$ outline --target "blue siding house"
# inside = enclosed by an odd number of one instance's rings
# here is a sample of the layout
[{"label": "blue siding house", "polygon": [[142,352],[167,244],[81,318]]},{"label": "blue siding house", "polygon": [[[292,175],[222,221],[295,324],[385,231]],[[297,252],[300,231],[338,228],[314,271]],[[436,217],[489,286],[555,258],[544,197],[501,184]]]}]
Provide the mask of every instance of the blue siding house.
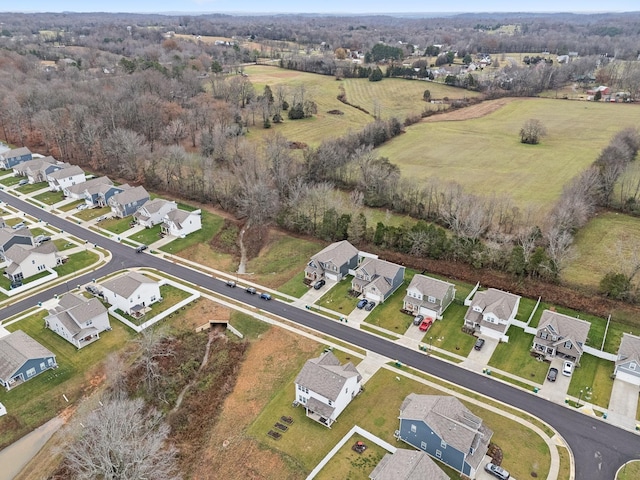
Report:
[{"label": "blue siding house", "polygon": [[450,396],[428,395],[419,395],[412,393],[405,398],[400,410],[400,426],[396,434],[399,439],[430,455],[470,478],[474,478],[487,451],[493,432],[485,426],[480,418],[471,413],[457,398]]},{"label": "blue siding house", "polygon": [[57,368],[56,358],[54,354],[20,330],[19,330],[0,338],[0,384],[8,390],[24,382],[49,369]]},{"label": "blue siding house", "polygon": [[26,147],[20,147],[22,148],[13,149],[0,154],[0,168],[6,169],[11,169],[16,165],[23,162],[28,161],[33,159],[32,154],[30,150]]},{"label": "blue siding house", "polygon": [[113,215],[118,218],[124,218],[133,214],[146,202],[151,198],[142,185],[137,187],[129,188],[113,196],[109,199],[108,204],[111,208]]}]

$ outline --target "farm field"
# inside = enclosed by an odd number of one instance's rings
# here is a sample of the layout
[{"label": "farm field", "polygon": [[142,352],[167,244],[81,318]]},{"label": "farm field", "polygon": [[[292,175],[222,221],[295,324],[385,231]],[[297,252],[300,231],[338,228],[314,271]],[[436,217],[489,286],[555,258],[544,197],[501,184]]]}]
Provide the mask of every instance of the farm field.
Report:
[{"label": "farm field", "polygon": [[[407,128],[405,133],[379,148],[376,152],[399,166],[404,177],[420,180],[436,178],[444,182],[457,182],[470,192],[485,195],[510,196],[520,209],[531,207],[535,210],[548,210],[557,199],[564,185],[593,162],[603,147],[607,145],[613,135],[626,127],[637,125],[640,120],[640,109],[629,105],[615,105],[542,99],[527,99],[508,101],[501,99],[492,102],[504,102],[502,107],[482,117],[459,121],[443,121],[448,115],[431,117],[420,123]],[[549,133],[537,146],[520,144],[519,131],[524,122],[531,118],[540,119]],[[465,109],[452,112],[457,120],[465,116]],[[548,172],[555,172],[551,178]]]}]

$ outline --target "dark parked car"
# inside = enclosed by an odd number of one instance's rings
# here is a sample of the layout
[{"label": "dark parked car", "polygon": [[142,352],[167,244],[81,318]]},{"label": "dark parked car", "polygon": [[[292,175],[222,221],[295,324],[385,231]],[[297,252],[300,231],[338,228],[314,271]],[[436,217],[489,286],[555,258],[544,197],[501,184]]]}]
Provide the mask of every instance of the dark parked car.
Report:
[{"label": "dark parked car", "polygon": [[555,382],[557,378],[558,374],[558,369],[553,367],[549,369],[547,377],[547,380],[551,382]]},{"label": "dark parked car", "polygon": [[99,296],[101,293],[99,289],[96,286],[92,285],[87,285],[85,288],[85,290],[93,295]]},{"label": "dark parked car", "polygon": [[326,283],[325,280],[321,279],[322,280],[318,280],[314,285],[314,289],[318,290],[322,288]]},{"label": "dark parked car", "polygon": [[253,287],[247,287],[246,290],[247,293],[252,294],[252,295],[257,293],[256,289]]},{"label": "dark parked car", "polygon": [[424,316],[422,315],[418,315],[414,317],[413,323],[415,326],[419,326],[422,322],[424,320]]},{"label": "dark parked car", "polygon": [[227,286],[232,288],[236,287],[236,282],[230,280],[229,279],[226,283]]},{"label": "dark parked car", "polygon": [[504,469],[503,468],[492,463],[485,464],[485,471],[502,480],[509,480],[510,476],[509,472]]},{"label": "dark parked car", "polygon": [[148,246],[143,244],[137,247],[136,250],[137,253],[141,253],[148,248]]},{"label": "dark parked car", "polygon": [[272,296],[268,293],[262,293],[260,296],[261,299],[267,300],[271,300],[272,298]]},{"label": "dark parked car", "polygon": [[376,306],[376,302],[370,301],[365,305],[364,310],[369,311],[370,311]]},{"label": "dark parked car", "polygon": [[369,300],[363,299],[361,299],[357,304],[357,308],[360,309],[362,309],[367,305],[368,301]]},{"label": "dark parked car", "polygon": [[485,343],[485,339],[481,338],[478,338],[474,346],[474,349],[477,350],[481,350],[483,346]]},{"label": "dark parked car", "polygon": [[47,241],[50,241],[52,237],[43,235],[39,235],[34,238],[34,243],[38,245]]}]

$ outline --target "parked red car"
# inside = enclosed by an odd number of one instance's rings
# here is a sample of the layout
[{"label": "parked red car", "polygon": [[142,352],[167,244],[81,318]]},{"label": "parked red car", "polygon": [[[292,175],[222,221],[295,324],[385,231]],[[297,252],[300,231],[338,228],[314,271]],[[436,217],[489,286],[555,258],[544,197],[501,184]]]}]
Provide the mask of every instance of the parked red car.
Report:
[{"label": "parked red car", "polygon": [[431,318],[425,318],[427,319],[423,320],[419,327],[420,330],[422,331],[426,331],[429,329],[433,322],[433,319]]}]

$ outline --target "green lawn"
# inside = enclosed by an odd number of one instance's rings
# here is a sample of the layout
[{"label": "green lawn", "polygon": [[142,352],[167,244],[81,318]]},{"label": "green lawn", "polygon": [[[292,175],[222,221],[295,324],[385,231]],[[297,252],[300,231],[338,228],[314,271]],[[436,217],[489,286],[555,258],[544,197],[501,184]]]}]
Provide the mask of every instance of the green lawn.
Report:
[{"label": "green lawn", "polygon": [[617,474],[616,480],[637,480],[640,476],[640,460],[635,460],[625,465],[618,475]]},{"label": "green lawn", "polygon": [[79,246],[75,243],[69,242],[68,240],[64,238],[59,238],[61,239],[57,239],[53,240],[53,242],[58,250],[58,251],[62,251],[70,249]]},{"label": "green lawn", "polygon": [[379,326],[397,334],[404,334],[411,324],[413,317],[401,312],[403,305],[403,300],[406,293],[406,289],[411,280],[415,272],[411,272],[412,274],[405,275],[405,281],[394,293],[394,294],[383,303],[376,305],[366,318],[365,322],[370,324]]},{"label": "green lawn", "polygon": [[316,304],[330,309],[344,316],[348,316],[356,307],[358,299],[347,294],[351,288],[351,277],[348,277],[339,282],[319,299]]},{"label": "green lawn", "polygon": [[[191,293],[168,284],[160,286],[160,294],[163,300],[160,302],[155,303],[150,306],[151,311],[146,313],[143,317],[135,318],[118,309],[116,312],[123,317],[136,325],[139,325],[164,312],[192,295]],[[170,315],[170,317],[179,314],[175,313]],[[184,310],[189,307],[186,306],[181,309]]]},{"label": "green lawn", "polygon": [[158,224],[151,228],[146,228],[139,232],[129,236],[128,238],[137,242],[147,245],[149,245],[161,239],[162,238],[160,234],[162,225]]},{"label": "green lawn", "polygon": [[299,298],[305,293],[309,291],[309,287],[303,282],[304,278],[304,271],[302,270],[297,273],[289,280],[278,288],[279,291],[286,294]]},{"label": "green lawn", "polygon": [[[531,207],[548,211],[561,194],[563,186],[592,163],[599,153],[622,128],[640,123],[640,109],[614,108],[610,105],[591,102],[565,102],[547,99],[518,99],[509,102],[500,109],[480,118],[461,121],[443,121],[437,116],[407,128],[406,132],[377,149],[378,155],[389,158],[390,162],[399,166],[403,177],[421,181],[437,177],[443,184],[454,180],[467,191],[482,195],[509,196],[520,209]],[[520,144],[519,130],[528,118],[540,118],[549,133],[538,146]]]},{"label": "green lawn", "polygon": [[10,186],[15,185],[21,181],[19,180],[21,180],[27,177],[23,177],[10,175],[4,177],[0,179],[0,184],[1,184],[5,186]]},{"label": "green lawn", "polygon": [[[398,426],[397,417],[401,403],[409,393],[430,394],[442,394],[441,391],[401,377],[396,381],[396,373],[385,369],[379,370],[366,385],[365,391],[344,410],[336,423],[329,429],[305,417],[304,408],[290,406],[295,394],[293,382],[301,365],[292,366],[289,381],[273,398],[249,428],[248,433],[266,448],[274,449],[295,460],[302,472],[310,472],[333,446],[356,424],[388,442],[396,444],[393,434]],[[474,405],[467,406],[495,432],[492,440],[503,448],[504,455],[503,465],[517,478],[527,478],[534,471],[539,478],[546,478],[550,463],[549,451],[543,440],[532,432],[518,423]],[[265,435],[282,415],[292,416],[294,423],[277,442]]]},{"label": "green lawn", "polygon": [[28,194],[42,189],[47,187],[48,186],[48,182],[38,182],[40,183],[31,184],[27,184],[16,188],[16,190],[24,194]]},{"label": "green lawn", "polygon": [[[130,331],[119,322],[111,320],[112,331],[102,332],[100,340],[79,350],[59,336],[44,327],[44,318],[48,312],[41,311],[6,328],[11,331],[22,330],[55,354],[60,368],[45,372],[8,392],[0,388],[0,401],[7,407],[9,414],[0,418],[0,448],[6,446],[54,416],[63,409],[73,404],[87,394],[87,381],[90,372],[111,353],[122,348],[131,337]],[[71,403],[64,402],[63,393]]]},{"label": "green lawn", "polygon": [[52,205],[61,201],[65,199],[65,198],[62,192],[57,192],[48,191],[37,195],[32,198],[41,202],[48,205]]},{"label": "green lawn", "polygon": [[[537,299],[532,299],[524,297],[521,297],[519,304],[518,312],[515,319],[525,322],[527,322],[533,311],[537,303]],[[539,318],[541,310],[535,312]],[[542,305],[542,301],[540,305]]]},{"label": "green lawn", "polygon": [[74,209],[78,206],[82,204],[86,204],[85,199],[81,199],[64,205],[60,207],[58,207],[58,209],[64,212],[70,211]]},{"label": "green lawn", "polygon": [[587,400],[583,396],[582,400],[607,408],[611,394],[613,383],[611,376],[613,374],[614,366],[613,362],[598,358],[587,354],[583,354],[580,361],[580,366],[575,368],[567,394],[578,397],[580,390],[586,391],[587,388],[591,389],[591,399]]},{"label": "green lawn", "polygon": [[[368,480],[371,473],[378,463],[387,452],[386,450],[372,442],[355,433],[332,458],[329,462],[318,474],[315,478],[319,480],[350,479],[348,480]],[[351,448],[359,441],[364,442],[367,448],[361,455]]]},{"label": "green lawn", "polygon": [[82,211],[77,212],[73,214],[74,217],[81,220],[86,221],[94,219],[103,215],[109,214],[111,211],[110,207],[102,207],[100,208],[89,208]]},{"label": "green lawn", "polygon": [[98,223],[98,227],[105,229],[115,234],[121,234],[131,228],[132,216],[122,218],[116,218],[116,217],[103,220]]},{"label": "green lawn", "polygon": [[205,210],[203,210],[201,215],[202,229],[192,233],[184,238],[177,238],[169,243],[161,247],[160,250],[167,253],[177,254],[199,243],[208,243],[220,229],[224,223],[224,219]]},{"label": "green lawn", "polygon": [[442,320],[435,321],[424,336],[422,341],[427,344],[455,353],[462,356],[467,356],[475,344],[476,338],[472,335],[463,332],[462,328],[464,324],[464,316],[467,309],[464,305],[454,302],[449,306],[445,312]]},{"label": "green lawn", "polygon": [[231,325],[243,334],[245,339],[255,339],[260,338],[260,336],[271,328],[269,324],[261,321],[251,316],[235,310],[232,310],[229,322]]},{"label": "green lawn", "polygon": [[493,367],[521,377],[536,383],[543,384],[549,367],[548,363],[538,360],[530,354],[530,349],[533,343],[533,336],[525,333],[523,329],[512,326],[506,331],[509,338],[509,343],[499,343],[488,364]]},{"label": "green lawn", "polygon": [[86,250],[70,255],[67,262],[55,268],[61,278],[62,277],[79,271],[95,263],[99,260],[99,256],[92,252]]}]

